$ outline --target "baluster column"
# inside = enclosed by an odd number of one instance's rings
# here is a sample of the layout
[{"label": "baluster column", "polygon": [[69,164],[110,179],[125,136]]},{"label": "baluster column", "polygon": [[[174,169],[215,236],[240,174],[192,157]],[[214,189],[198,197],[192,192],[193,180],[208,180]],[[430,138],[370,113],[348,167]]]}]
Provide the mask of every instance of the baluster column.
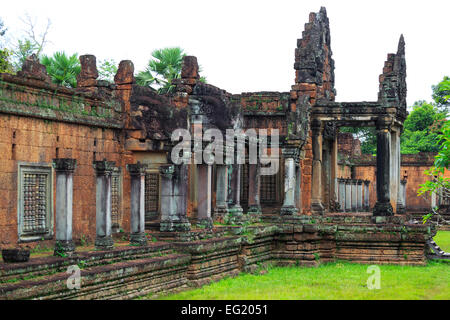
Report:
[{"label": "baluster column", "polygon": [[73,173],[76,167],[76,160],[67,158],[65,159],[53,159],[53,166],[56,172],[56,218],[55,216],[56,224],[56,241],[54,255],[59,255],[63,253],[69,256],[75,251],[75,246],[72,238],[73,206]]}]

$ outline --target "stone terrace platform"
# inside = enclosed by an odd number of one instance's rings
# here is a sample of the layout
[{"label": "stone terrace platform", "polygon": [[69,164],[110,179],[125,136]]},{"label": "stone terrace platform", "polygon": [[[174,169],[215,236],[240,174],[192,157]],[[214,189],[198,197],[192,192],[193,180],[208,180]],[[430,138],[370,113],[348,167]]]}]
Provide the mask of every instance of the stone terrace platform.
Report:
[{"label": "stone terrace platform", "polygon": [[[264,216],[261,222],[247,225],[216,225],[213,230],[195,230],[178,235],[167,233],[152,233],[153,240],[160,238],[146,246],[134,246],[120,247],[107,251],[81,252],[70,258],[53,257],[31,258],[28,263],[0,264],[0,299],[128,299],[150,294],[158,295],[186,289],[193,286],[199,286],[244,272],[252,272],[261,264],[314,266],[331,261],[344,260],[358,263],[377,264],[424,265],[426,260],[426,244],[433,231],[429,225],[408,224],[402,217],[371,217],[367,214],[362,213],[357,215],[339,214],[318,217],[304,216],[281,217],[277,216]],[[81,289],[68,289],[67,282],[71,274],[67,272],[68,267],[74,265],[81,269]]]}]

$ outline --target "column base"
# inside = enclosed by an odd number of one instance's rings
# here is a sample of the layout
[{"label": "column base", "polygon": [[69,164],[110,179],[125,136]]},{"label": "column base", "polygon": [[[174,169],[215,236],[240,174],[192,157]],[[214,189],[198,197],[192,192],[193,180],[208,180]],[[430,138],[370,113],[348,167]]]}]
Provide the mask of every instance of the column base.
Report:
[{"label": "column base", "polygon": [[132,233],[130,236],[130,242],[132,245],[145,246],[147,245],[147,239],[145,235],[145,233],[141,232],[137,233]]},{"label": "column base", "polygon": [[74,254],[75,250],[75,246],[73,240],[56,240],[54,251],[54,256],[67,257],[71,256]]},{"label": "column base", "polygon": [[259,205],[250,205],[248,208],[248,214],[262,214],[261,206]]},{"label": "column base", "polygon": [[202,227],[206,229],[212,229],[213,227],[213,222],[212,218],[208,217],[209,218],[201,218],[197,219],[197,221],[196,225]]},{"label": "column base", "polygon": [[191,225],[188,219],[182,219],[184,220],[174,221],[173,222],[173,227],[174,231],[190,231],[191,229]]},{"label": "column base", "polygon": [[289,216],[297,214],[299,210],[294,206],[282,206],[280,211],[282,216]]},{"label": "column base", "polygon": [[167,219],[169,220],[161,220],[160,225],[160,231],[165,232],[185,231],[189,231],[191,230],[191,226],[190,222],[186,219],[180,220],[173,220]]},{"label": "column base", "polygon": [[379,202],[377,202],[374,207],[373,212],[373,216],[393,216],[394,214],[392,206],[390,202],[383,203]]},{"label": "column base", "polygon": [[99,237],[97,235],[95,242],[95,246],[96,250],[109,250],[113,249],[114,242],[111,236]]},{"label": "column base", "polygon": [[320,202],[315,202],[311,204],[311,210],[313,214],[319,215],[323,215],[325,210],[323,204]]},{"label": "column base", "polygon": [[397,214],[405,214],[406,212],[406,207],[403,205],[397,205]]},{"label": "column base", "polygon": [[228,207],[227,213],[235,216],[239,216],[243,215],[243,211],[242,207],[238,204],[237,205],[233,205]]},{"label": "column base", "polygon": [[228,211],[228,207],[225,203],[225,205],[216,205],[215,209],[214,210],[214,218],[224,217]]}]

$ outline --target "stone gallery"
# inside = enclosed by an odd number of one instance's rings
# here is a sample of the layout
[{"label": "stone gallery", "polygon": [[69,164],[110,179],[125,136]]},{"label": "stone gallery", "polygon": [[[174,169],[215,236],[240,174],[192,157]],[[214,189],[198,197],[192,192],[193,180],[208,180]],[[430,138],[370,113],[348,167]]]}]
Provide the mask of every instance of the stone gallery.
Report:
[{"label": "stone gallery", "polygon": [[[0,248],[7,249],[46,246],[54,247],[54,256],[38,257],[19,263],[0,263],[0,299],[38,298],[43,299],[99,299],[132,298],[152,293],[166,293],[191,285],[200,285],[256,268],[261,263],[313,266],[338,259],[362,263],[423,265],[426,261],[427,243],[435,232],[430,226],[414,223],[412,217],[431,207],[431,199],[419,199],[416,195],[418,185],[426,180],[423,171],[432,165],[433,157],[425,155],[400,156],[400,136],[406,115],[406,76],[405,43],[402,35],[395,52],[388,55],[379,79],[378,101],[336,102],[329,22],[324,7],[317,13],[311,13],[295,52],[295,82],[288,92],[259,92],[234,94],[200,81],[197,58],[184,56],[181,78],[175,80],[175,93],[160,95],[150,88],[135,84],[133,62],[121,61],[113,83],[98,79],[95,55],[80,56],[81,69],[76,90],[52,84],[44,66],[33,56],[29,56],[18,75],[0,74]],[[377,131],[377,157],[358,155],[357,141],[347,134],[339,133],[339,127],[375,127]],[[200,155],[200,162],[193,161],[197,151],[206,150],[211,141],[206,134],[211,128],[233,142],[214,150],[215,154],[229,155],[228,160],[216,161]],[[181,142],[172,138],[178,128],[190,133],[189,150],[181,155],[182,161],[173,161],[174,148]],[[76,265],[81,269],[81,284],[75,291],[67,286],[67,267]],[[276,172],[267,175],[268,158],[279,162]],[[84,243],[93,243],[92,250],[80,250]],[[16,249],[16,259],[28,260]],[[128,245],[114,245],[125,238]],[[251,160],[252,151],[257,153],[256,161]],[[229,132],[242,132],[230,137]]]}]

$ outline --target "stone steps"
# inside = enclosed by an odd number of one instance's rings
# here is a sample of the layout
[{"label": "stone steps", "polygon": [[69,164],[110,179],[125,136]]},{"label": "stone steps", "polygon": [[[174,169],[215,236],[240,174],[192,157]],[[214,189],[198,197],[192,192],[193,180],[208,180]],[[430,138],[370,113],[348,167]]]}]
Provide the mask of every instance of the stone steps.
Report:
[{"label": "stone steps", "polygon": [[191,256],[184,254],[167,254],[169,255],[119,262],[109,265],[95,266],[81,270],[80,289],[69,289],[67,285],[68,280],[71,275],[65,272],[61,272],[38,279],[25,280],[12,284],[0,285],[0,299],[124,299],[128,299],[160,291],[169,292],[174,289],[187,286],[186,272]]},{"label": "stone steps", "polygon": [[79,252],[76,256],[69,258],[55,257],[31,258],[29,262],[23,263],[0,263],[0,287],[4,284],[10,283],[26,279],[31,279],[45,276],[64,271],[71,265],[77,265],[81,267],[90,267],[111,264],[122,261],[133,260],[139,258],[149,258],[161,255],[166,255],[174,252],[170,244],[161,242],[153,243],[144,247],[118,247],[113,250],[109,251]]},{"label": "stone steps", "polygon": [[432,259],[450,259],[450,253],[448,253],[444,251],[437,245],[433,239],[431,239],[427,241],[427,245],[430,250],[433,253],[427,253],[427,258]]}]

